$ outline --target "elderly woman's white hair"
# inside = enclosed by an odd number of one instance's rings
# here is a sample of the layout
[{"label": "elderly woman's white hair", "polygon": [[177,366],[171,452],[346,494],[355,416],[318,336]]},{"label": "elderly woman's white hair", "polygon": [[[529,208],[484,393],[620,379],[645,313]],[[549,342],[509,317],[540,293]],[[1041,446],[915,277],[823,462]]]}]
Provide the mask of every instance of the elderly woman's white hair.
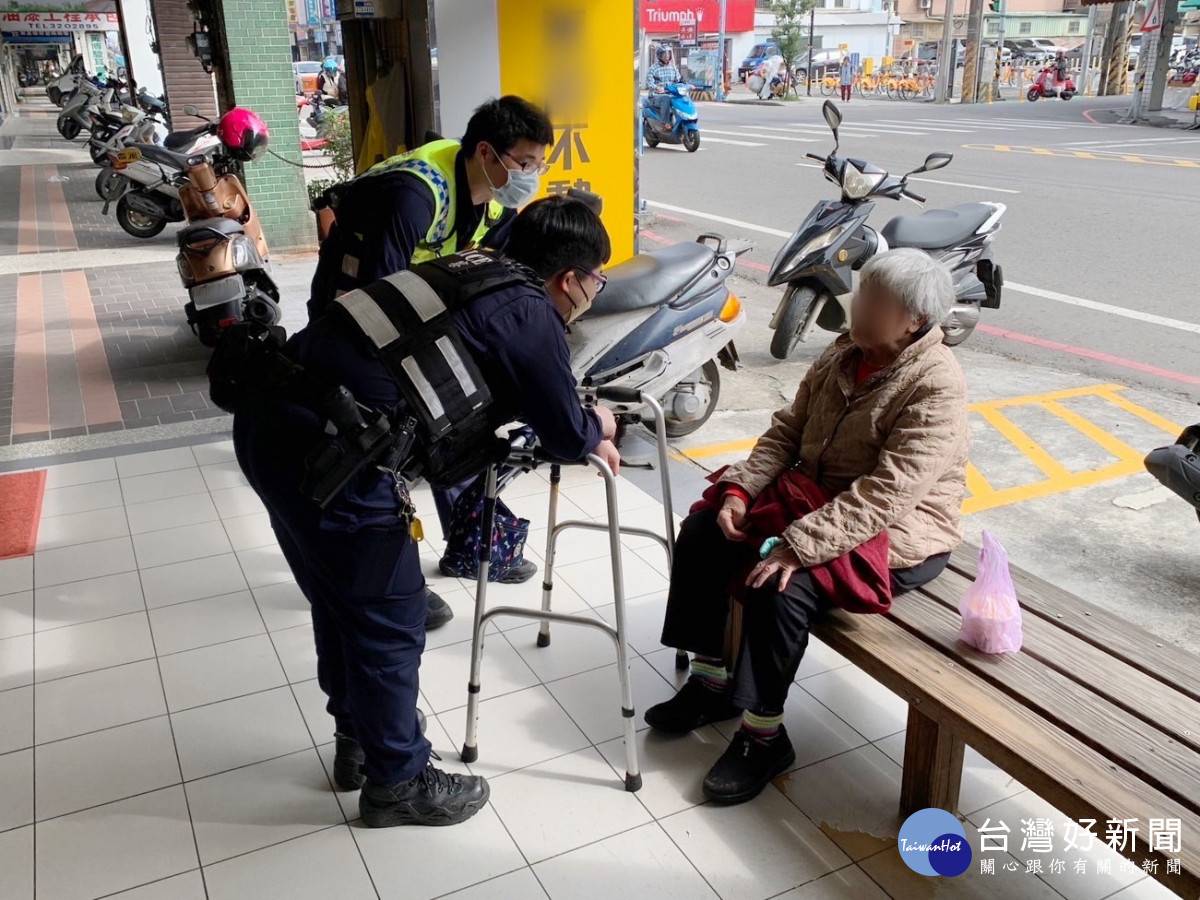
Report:
[{"label": "elderly woman's white hair", "polygon": [[899,300],[914,318],[923,322],[938,324],[946,316],[954,302],[955,291],[949,268],[923,251],[915,248],[896,248],[875,256],[863,267],[860,278],[860,288],[874,287],[890,294]]}]

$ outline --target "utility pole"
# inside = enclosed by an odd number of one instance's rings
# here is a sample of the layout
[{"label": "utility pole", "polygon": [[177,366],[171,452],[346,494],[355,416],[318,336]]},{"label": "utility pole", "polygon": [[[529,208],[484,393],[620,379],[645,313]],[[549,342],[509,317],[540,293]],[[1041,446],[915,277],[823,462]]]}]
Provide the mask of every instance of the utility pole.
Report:
[{"label": "utility pole", "polygon": [[812,92],[814,44],[815,18],[815,3],[810,8],[810,24],[808,53],[806,94],[810,97]]},{"label": "utility pole", "polygon": [[980,68],[982,60],[981,46],[983,27],[983,18],[984,0],[970,0],[967,27],[966,47],[964,61],[964,73],[961,99],[964,104],[978,102],[978,91]]},{"label": "utility pole", "polygon": [[1000,72],[1002,61],[1002,55],[1005,33],[1005,21],[1006,7],[1005,0],[997,0],[996,4],[999,15],[999,27],[996,45],[996,54],[990,99],[995,100],[1003,99],[1000,93]]},{"label": "utility pole", "polygon": [[1156,55],[1150,62],[1152,67],[1150,93],[1147,109],[1152,112],[1161,110],[1169,66],[1173,38],[1179,21],[1178,0],[1162,0],[1162,18]]},{"label": "utility pole", "polygon": [[937,81],[935,89],[935,102],[944,103],[950,99],[953,90],[955,43],[953,20],[953,13],[955,0],[945,0],[942,41],[938,56],[939,60],[939,67]]},{"label": "utility pole", "polygon": [[717,74],[716,97],[718,101],[725,101],[724,84],[725,60],[726,4],[726,0],[720,0],[719,7],[719,22],[717,68]]},{"label": "utility pole", "polygon": [[1104,41],[1103,58],[1102,94],[1106,96],[1119,95],[1124,93],[1128,78],[1127,67],[1129,31],[1132,21],[1133,3],[1129,0],[1119,0],[1111,7],[1109,22]]}]

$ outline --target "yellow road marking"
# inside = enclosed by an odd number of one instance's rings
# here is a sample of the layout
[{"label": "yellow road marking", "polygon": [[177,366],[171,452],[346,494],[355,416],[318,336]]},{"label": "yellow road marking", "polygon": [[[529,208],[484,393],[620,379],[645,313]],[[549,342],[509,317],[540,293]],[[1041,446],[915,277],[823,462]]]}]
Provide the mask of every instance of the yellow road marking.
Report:
[{"label": "yellow road marking", "polygon": [[685,457],[693,460],[707,458],[752,449],[757,442],[757,438],[736,440],[708,445],[696,448],[686,449],[682,451]]},{"label": "yellow road marking", "polygon": [[1047,400],[1039,405],[1077,430],[1099,445],[1107,452],[1119,460],[1141,462],[1144,454],[1118,439],[1082,416],[1053,400]]},{"label": "yellow road marking", "polygon": [[1144,471],[1141,461],[1123,460],[1100,469],[1071,473],[1061,479],[1051,479],[999,490],[990,495],[973,496],[965,499],[962,510],[965,515],[1057,494],[1098,484]]},{"label": "yellow road marking", "polygon": [[1019,145],[985,144],[963,144],[964,149],[1019,153],[1030,155],[1090,160],[1125,162],[1142,165],[1161,166],[1185,168],[1200,168],[1200,162],[1186,159],[1154,158],[1132,154],[1125,154],[1114,151],[1092,150],[1076,150]]},{"label": "yellow road marking", "polygon": [[1046,401],[1069,399],[1085,396],[1091,396],[1099,392],[1108,392],[1124,390],[1124,386],[1119,384],[1102,384],[1085,386],[1032,395],[1025,395],[1014,397],[983,401],[970,405],[969,409],[973,410],[982,405],[997,409],[1014,406],[1025,406]]},{"label": "yellow road marking", "polygon": [[968,462],[966,466],[966,486],[969,493],[973,498],[986,496],[996,493],[994,489],[979,469],[972,463]]},{"label": "yellow road marking", "polygon": [[1185,427],[1133,402],[1117,393],[1121,386],[1114,385],[1102,386],[1097,389],[1097,394],[1108,402],[1141,419],[1151,425],[1173,436],[1181,433]]},{"label": "yellow road marking", "polygon": [[986,404],[977,404],[974,411],[1018,449],[1050,479],[1063,479],[1070,476],[1071,472],[1055,459],[1043,448],[1013,422],[996,409]]}]

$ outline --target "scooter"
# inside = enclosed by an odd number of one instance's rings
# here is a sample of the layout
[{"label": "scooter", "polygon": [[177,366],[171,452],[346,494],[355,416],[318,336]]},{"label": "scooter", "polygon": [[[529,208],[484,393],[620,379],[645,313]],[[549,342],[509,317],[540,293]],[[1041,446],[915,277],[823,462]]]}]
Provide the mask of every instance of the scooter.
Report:
[{"label": "scooter", "polygon": [[617,415],[650,424],[651,414],[636,397],[640,392],[656,398],[665,411],[667,435],[678,438],[698,430],[715,412],[720,393],[720,367],[735,370],[739,361],[733,339],[747,319],[738,299],[725,284],[739,255],[751,246],[730,247],[722,236],[706,232],[693,243],[681,243],[636,256],[607,270],[608,282],[589,310],[571,325],[567,338],[573,371],[585,392],[601,388],[631,391],[629,401],[608,403]]},{"label": "scooter", "polygon": [[908,187],[908,179],[915,174],[944,168],[953,159],[949,153],[931,153],[921,166],[898,178],[864,160],[837,156],[841,113],[832,101],[826,100],[822,109],[836,146],[827,157],[805,154],[823,164],[824,177],[841,188],[840,201],[820,201],[776,255],[766,279],[769,286],[787,285],[769,325],[774,331],[770,353],[785,360],[797,344],[806,340],[816,326],[836,333],[850,328],[850,295],[855,273],[872,257],[893,247],[916,247],[943,261],[950,267],[956,290],[955,304],[941,324],[946,345],[954,346],[966,341],[978,322],[981,308],[998,308],[1003,280],[1001,267],[992,262],[991,245],[1007,207],[991,202],[962,204],[951,209],[932,210],[917,216],[896,216],[878,231],[865,223],[874,207],[873,198],[908,199],[922,205],[926,200]]},{"label": "scooter", "polygon": [[1175,444],[1151,451],[1144,460],[1145,468],[1161,483],[1193,506],[1200,519],[1200,423],[1184,429]]},{"label": "scooter", "polygon": [[655,108],[644,98],[641,105],[643,137],[651,149],[661,143],[682,144],[688,152],[695,152],[700,147],[700,136],[696,107],[691,99],[689,86],[683,82],[665,86],[664,91],[671,98],[669,115],[666,120],[662,119]]},{"label": "scooter", "polygon": [[1076,86],[1073,80],[1068,74],[1062,82],[1058,80],[1056,67],[1052,65],[1043,69],[1027,91],[1026,96],[1028,101],[1034,102],[1040,98],[1051,98],[1058,97],[1064,100],[1069,100],[1076,94]]},{"label": "scooter", "polygon": [[50,101],[61,108],[78,87],[80,81],[87,77],[82,54],[76,54],[72,59],[65,72],[47,85],[47,96]]}]

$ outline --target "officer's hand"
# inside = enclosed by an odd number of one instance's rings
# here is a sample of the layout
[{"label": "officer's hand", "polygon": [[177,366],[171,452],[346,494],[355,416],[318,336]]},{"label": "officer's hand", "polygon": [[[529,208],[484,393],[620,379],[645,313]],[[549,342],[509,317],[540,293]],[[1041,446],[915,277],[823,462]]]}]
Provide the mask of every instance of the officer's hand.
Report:
[{"label": "officer's hand", "polygon": [[612,471],[614,475],[619,475],[621,457],[618,449],[612,441],[606,439],[599,443],[594,452],[598,456],[606,462]]},{"label": "officer's hand", "polygon": [[603,437],[606,440],[611,440],[616,436],[617,428],[617,423],[614,415],[611,410],[603,406],[598,405],[592,408],[601,424]]}]

